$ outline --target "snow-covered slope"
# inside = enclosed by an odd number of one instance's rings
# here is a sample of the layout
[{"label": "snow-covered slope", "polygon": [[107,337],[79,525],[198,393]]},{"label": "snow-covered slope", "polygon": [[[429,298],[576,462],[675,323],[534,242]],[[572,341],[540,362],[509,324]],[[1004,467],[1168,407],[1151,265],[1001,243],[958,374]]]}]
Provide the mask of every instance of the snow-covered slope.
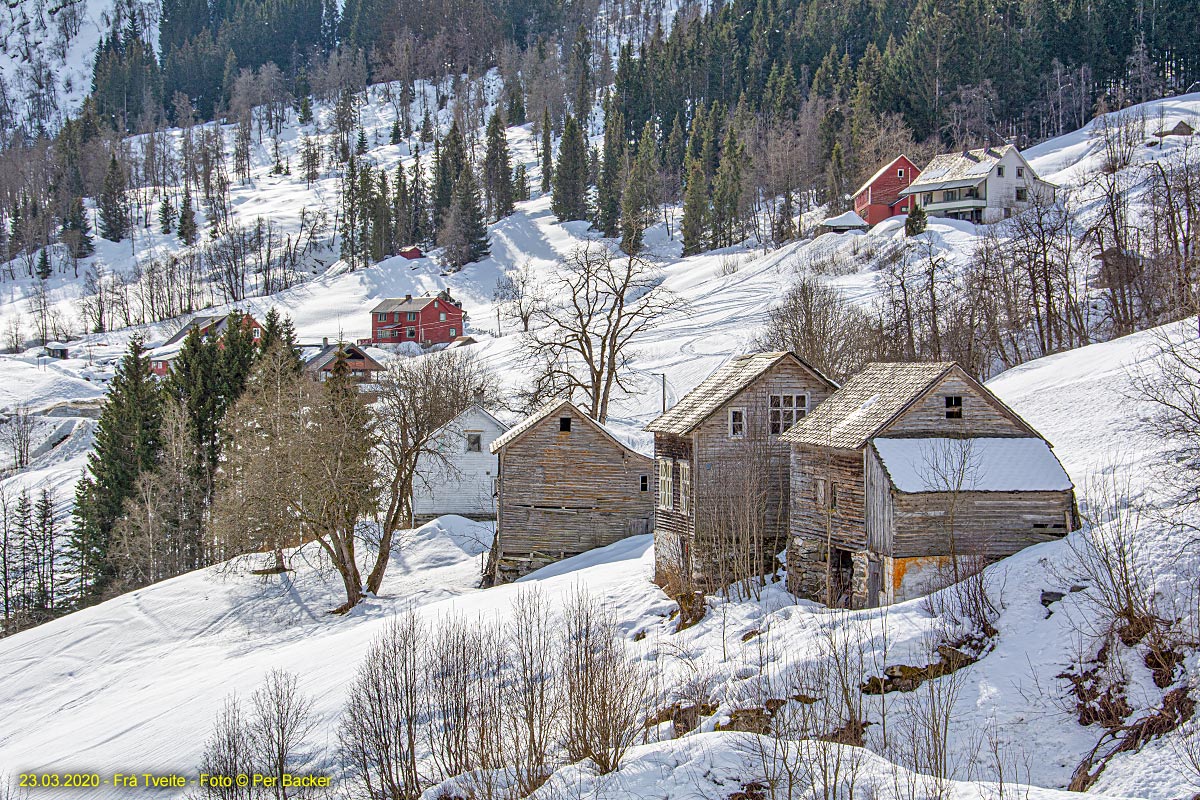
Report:
[{"label": "snow-covered slope", "polygon": [[[14,771],[83,768],[94,771],[193,770],[217,709],[231,691],[246,697],[273,667],[296,672],[320,719],[312,745],[330,746],[345,687],[372,639],[391,618],[409,607],[434,624],[454,614],[492,627],[510,622],[515,597],[534,588],[549,596],[552,608],[580,586],[613,610],[634,652],[657,676],[665,704],[684,683],[699,681],[719,711],[682,739],[670,741],[668,724],[651,730],[620,772],[601,781],[586,768],[565,767],[538,796],[725,798],[756,776],[749,735],[714,732],[733,710],[752,704],[758,687],[818,659],[833,635],[860,644],[867,675],[880,675],[885,665],[929,663],[931,638],[948,624],[935,605],[919,599],[883,610],[831,613],[770,586],[760,600],[714,600],[702,622],[678,634],[668,614],[674,606],[651,582],[652,540],[638,536],[545,569],[516,584],[485,590],[473,589],[490,530],[458,518],[444,518],[414,532],[394,561],[383,592],[343,618],[324,613],[336,602],[337,586],[305,554],[294,558],[295,573],[253,578],[240,568],[210,568],[152,586],[0,641],[0,768]],[[1043,787],[1064,788],[1080,758],[1098,741],[1102,729],[1078,725],[1064,674],[1087,648],[1078,621],[1088,613],[1087,591],[1068,591],[1078,578],[1068,541],[1031,547],[991,569],[991,583],[1000,612],[994,646],[980,661],[955,673],[956,697],[949,738],[955,775],[965,781],[995,780],[989,752],[1001,752],[1009,778]],[[1149,476],[1167,444],[1147,434],[1129,397],[1128,367],[1155,367],[1146,357],[1154,331],[1025,364],[991,381],[991,387],[1055,444],[1056,453],[1086,497],[1087,480],[1118,463],[1134,475]],[[1170,799],[1191,791],[1169,737],[1113,760],[1093,793]],[[865,698],[869,727],[860,778],[881,797],[894,796],[905,782],[886,741],[917,715],[923,693]],[[1162,696],[1136,658],[1128,658],[1128,700],[1136,716],[1151,710]],[[1200,572],[1198,553],[1174,556],[1155,565],[1164,588],[1190,586]],[[1148,523],[1141,534],[1155,550],[1178,544],[1174,531]],[[954,795],[972,798],[996,789],[964,782]],[[1181,686],[1200,675],[1195,654],[1190,654]],[[1063,591],[1064,598],[1047,608],[1042,591]],[[556,794],[567,786],[586,787],[584,794]],[[1050,797],[1056,793],[1031,788],[1027,797]],[[94,797],[121,797],[111,786]],[[1194,328],[1178,326],[1169,335],[1188,335]]]}]

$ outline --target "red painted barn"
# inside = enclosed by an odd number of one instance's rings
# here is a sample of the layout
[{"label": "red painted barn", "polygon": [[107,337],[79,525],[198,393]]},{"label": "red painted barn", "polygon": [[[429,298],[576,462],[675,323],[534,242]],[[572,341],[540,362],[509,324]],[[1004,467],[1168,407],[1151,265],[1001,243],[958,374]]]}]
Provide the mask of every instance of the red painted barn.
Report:
[{"label": "red painted barn", "polygon": [[391,344],[411,342],[424,346],[449,343],[463,334],[464,312],[460,302],[452,298],[447,289],[437,295],[417,297],[407,295],[403,298],[383,300],[371,310],[371,344]]},{"label": "red painted barn", "polygon": [[177,356],[185,340],[192,329],[198,329],[201,335],[218,338],[224,334],[235,315],[240,316],[242,327],[257,344],[261,340],[264,326],[250,315],[235,311],[225,315],[199,316],[193,318],[162,346],[150,352],[151,370],[157,376],[164,377],[169,370],[171,361]]},{"label": "red painted barn", "polygon": [[398,255],[399,255],[409,260],[419,259],[424,257],[423,251],[417,246],[410,246],[399,251]]},{"label": "red painted barn", "polygon": [[908,197],[900,197],[900,192],[911,184],[922,171],[905,156],[901,155],[878,171],[859,188],[853,197],[854,211],[870,225],[875,225],[892,216],[908,214],[913,201]]}]

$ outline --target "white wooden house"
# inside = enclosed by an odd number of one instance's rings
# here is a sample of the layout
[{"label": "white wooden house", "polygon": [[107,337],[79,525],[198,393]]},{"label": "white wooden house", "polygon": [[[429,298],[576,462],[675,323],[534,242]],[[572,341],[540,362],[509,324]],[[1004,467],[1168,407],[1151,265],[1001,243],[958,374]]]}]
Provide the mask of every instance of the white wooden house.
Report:
[{"label": "white wooden house", "polygon": [[998,147],[989,147],[936,156],[914,181],[900,192],[900,197],[913,197],[929,216],[960,219],[978,223],[992,223],[1008,217],[1026,207],[1038,196],[1052,199],[1055,186],[1039,177],[1015,146],[1005,145]]},{"label": "white wooden house", "polygon": [[444,514],[455,514],[474,519],[494,519],[496,515],[495,495],[498,472],[498,457],[489,450],[492,443],[509,429],[506,425],[478,404],[474,404],[441,428],[434,436],[430,448],[433,452],[421,456],[418,460],[412,502],[414,523],[419,524]]}]

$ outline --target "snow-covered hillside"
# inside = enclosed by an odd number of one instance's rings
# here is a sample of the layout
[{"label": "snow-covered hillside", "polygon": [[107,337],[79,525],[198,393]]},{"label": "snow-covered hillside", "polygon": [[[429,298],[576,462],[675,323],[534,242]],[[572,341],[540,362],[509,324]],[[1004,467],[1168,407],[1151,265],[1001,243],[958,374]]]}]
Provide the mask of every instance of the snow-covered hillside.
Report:
[{"label": "snow-covered hillside", "polygon": [[[0,766],[11,771],[81,768],[106,771],[194,770],[217,709],[231,691],[247,697],[273,667],[296,672],[320,720],[310,743],[316,749],[331,746],[347,683],[374,636],[406,608],[435,624],[455,616],[489,626],[511,625],[513,601],[524,592],[540,590],[556,608],[581,587],[612,609],[635,654],[656,676],[663,706],[700,684],[717,711],[683,739],[671,740],[669,724],[650,729],[620,772],[601,780],[585,767],[564,767],[537,796],[726,798],[757,775],[752,736],[715,731],[737,709],[752,705],[763,684],[819,658],[832,635],[859,643],[867,675],[881,675],[884,666],[929,664],[931,636],[951,625],[935,605],[920,599],[881,610],[831,613],[772,587],[758,600],[715,600],[702,622],[680,633],[669,615],[675,605],[651,583],[652,540],[639,536],[534,573],[520,583],[481,591],[474,588],[489,529],[458,518],[444,518],[414,532],[394,560],[384,590],[343,618],[324,613],[334,604],[338,588],[311,553],[295,558],[295,573],[253,578],[242,569],[215,567],[163,582],[0,641]],[[1070,545],[1087,531],[1024,551],[989,570],[999,614],[994,647],[976,663],[959,670],[949,736],[955,775],[966,781],[995,781],[995,752],[1005,765],[1007,780],[1060,789],[1103,730],[1078,724],[1064,674],[1090,653],[1080,622],[1089,613],[1087,588],[1069,591],[1080,578]],[[993,380],[989,386],[1054,443],[1060,460],[1087,497],[1088,482],[1118,463],[1133,476],[1149,477],[1167,444],[1148,435],[1128,398],[1130,365],[1155,368],[1147,356],[1155,331],[1028,363]],[[1172,798],[1193,792],[1172,741],[1178,732],[1114,759],[1092,791],[1103,795]],[[858,779],[878,797],[891,797],[910,784],[888,758],[883,739],[918,714],[924,693],[864,696],[869,755],[864,754]],[[1191,586],[1200,572],[1200,553],[1181,549],[1177,532],[1148,522],[1140,533],[1163,592]],[[1135,717],[1152,711],[1163,695],[1132,649],[1121,661],[1128,672],[1127,698]],[[997,786],[964,782],[954,790],[957,797],[991,796]],[[1176,685],[1195,685],[1200,664],[1189,654]],[[1143,500],[1166,504],[1147,480]],[[1056,793],[1030,788],[1026,797],[1054,797]],[[1166,332],[1188,336],[1193,322]],[[91,796],[120,797],[112,787]],[[1064,594],[1048,605],[1043,591]]]}]

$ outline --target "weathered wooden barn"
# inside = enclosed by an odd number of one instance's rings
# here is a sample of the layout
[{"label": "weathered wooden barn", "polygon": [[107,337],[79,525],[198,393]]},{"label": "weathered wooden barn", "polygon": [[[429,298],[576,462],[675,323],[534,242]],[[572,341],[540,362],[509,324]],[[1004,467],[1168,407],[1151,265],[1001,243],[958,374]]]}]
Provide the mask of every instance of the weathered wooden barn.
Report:
[{"label": "weathered wooden barn", "polygon": [[488,579],[493,583],[507,582],[544,565],[634,535],[649,533],[653,522],[652,460],[628,447],[566,399],[553,401],[494,441],[489,449],[499,457],[499,480],[497,531],[488,566]]},{"label": "weathered wooden barn", "polygon": [[832,381],[791,352],[770,352],[738,356],[718,368],[669,410],[645,427],[654,434],[656,466],[655,550],[657,582],[671,589],[714,588],[737,578],[774,571],[776,555],[784,549],[788,530],[789,446],[780,436],[837,388]]},{"label": "weathered wooden barn", "polygon": [[838,606],[869,607],[908,599],[947,584],[953,577],[1037,543],[1061,537],[1079,525],[1072,483],[1046,441],[1012,410],[954,363],[877,363],[869,365],[782,437],[791,445],[791,534],[787,556],[789,589],[801,596]]},{"label": "weathered wooden barn", "polygon": [[412,508],[414,524],[421,524],[441,515],[454,514],[474,519],[495,519],[498,475],[498,458],[491,451],[492,443],[510,429],[480,405],[474,404],[436,431],[427,450],[418,457],[413,489]]}]

